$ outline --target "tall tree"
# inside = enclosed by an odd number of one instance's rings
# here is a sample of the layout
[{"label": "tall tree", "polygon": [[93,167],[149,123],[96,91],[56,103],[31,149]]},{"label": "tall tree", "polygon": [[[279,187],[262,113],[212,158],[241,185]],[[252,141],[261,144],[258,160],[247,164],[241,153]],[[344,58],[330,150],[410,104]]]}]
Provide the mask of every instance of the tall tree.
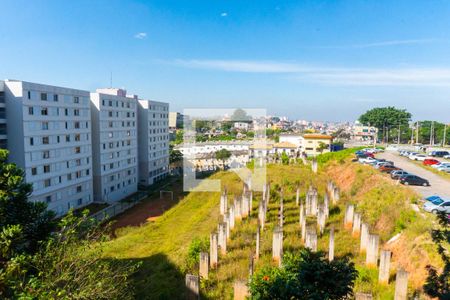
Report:
[{"label": "tall tree", "polygon": [[38,202],[29,202],[28,198],[32,191],[32,185],[26,183],[25,180],[24,172],[14,164],[7,162],[8,151],[0,149],[0,229],[6,229],[15,225],[20,226],[23,237],[23,243],[17,246],[28,252],[32,252],[37,249],[38,242],[46,239],[56,226],[55,215],[52,211],[48,211],[46,203]]},{"label": "tall tree", "polygon": [[215,152],[215,158],[218,160],[222,161],[223,169],[225,166],[225,161],[231,157],[231,153],[229,150],[225,149],[222,149]]},{"label": "tall tree", "polygon": [[377,127],[380,135],[381,133],[384,141],[385,141],[388,136],[389,130],[398,125],[403,126],[408,125],[408,123],[411,119],[411,114],[404,109],[398,109],[394,107],[383,107],[379,108],[374,108],[366,112],[359,117],[359,121],[364,125]]}]

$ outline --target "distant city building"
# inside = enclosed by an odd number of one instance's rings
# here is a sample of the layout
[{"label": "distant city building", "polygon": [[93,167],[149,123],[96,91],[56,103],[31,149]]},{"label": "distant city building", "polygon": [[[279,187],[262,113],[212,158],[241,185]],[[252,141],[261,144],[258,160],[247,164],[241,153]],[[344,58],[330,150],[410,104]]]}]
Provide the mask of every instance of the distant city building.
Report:
[{"label": "distant city building", "polygon": [[240,130],[245,130],[246,132],[249,128],[249,123],[245,122],[234,122],[233,124],[233,128]]},{"label": "distant city building", "polygon": [[96,93],[91,93],[91,108],[93,128],[92,144],[93,148],[94,190],[94,196],[96,201],[109,202],[114,202],[129,196],[137,191],[137,179],[138,175],[137,164],[137,96],[127,96],[125,90],[109,88],[111,89],[98,89]]},{"label": "distant city building", "polygon": [[138,112],[139,132],[138,142],[139,146],[139,182],[144,185],[150,185],[168,176],[169,156],[169,104],[161,102],[146,100],[139,100]]},{"label": "distant city building", "polygon": [[351,133],[351,139],[357,141],[368,141],[372,140],[377,136],[378,130],[376,127],[363,125],[357,122],[353,127]]},{"label": "distant city building", "polygon": [[25,180],[33,185],[33,190],[30,200],[44,202],[48,204],[49,209],[53,210],[60,216],[66,213],[69,209],[81,207],[93,202],[91,131],[91,122],[89,92],[80,90],[26,82],[14,80],[5,80],[3,88],[3,96],[6,102],[7,120],[7,126],[14,129],[8,136],[9,161],[14,162],[25,171]]},{"label": "distant city building", "polygon": [[184,118],[183,114],[176,112],[169,112],[169,130],[173,130],[180,129],[183,127],[183,118]]},{"label": "distant city building", "polygon": [[283,153],[284,153],[290,157],[297,157],[298,151],[298,146],[292,143],[285,141],[284,142],[276,143],[273,146],[273,153],[276,153],[280,155]]},{"label": "distant city building", "polygon": [[280,134],[279,137],[279,142],[282,143],[282,142],[286,142],[290,143],[294,145],[299,149],[302,143],[302,135],[298,134]]}]

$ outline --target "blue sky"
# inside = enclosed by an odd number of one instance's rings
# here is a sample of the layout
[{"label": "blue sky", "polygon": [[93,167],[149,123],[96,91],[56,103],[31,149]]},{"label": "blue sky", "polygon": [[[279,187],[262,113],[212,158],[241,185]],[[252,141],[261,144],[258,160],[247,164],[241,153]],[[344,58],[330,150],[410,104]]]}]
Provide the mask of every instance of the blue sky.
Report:
[{"label": "blue sky", "polygon": [[44,1],[0,0],[0,78],[12,78],[90,90],[110,85],[110,73],[113,72],[113,84],[145,98],[170,102],[172,110],[180,111],[185,108],[215,108],[266,108],[270,114],[284,115],[294,119],[325,120],[337,121],[353,120],[370,107],[390,105],[408,109],[416,119],[432,119],[450,122],[450,1],[231,1],[172,1],[168,0],[156,1]]}]

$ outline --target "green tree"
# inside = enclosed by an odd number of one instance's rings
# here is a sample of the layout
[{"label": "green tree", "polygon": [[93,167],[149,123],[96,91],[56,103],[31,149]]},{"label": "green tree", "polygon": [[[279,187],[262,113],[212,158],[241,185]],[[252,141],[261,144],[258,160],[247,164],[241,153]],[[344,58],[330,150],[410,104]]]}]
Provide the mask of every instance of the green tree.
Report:
[{"label": "green tree", "polygon": [[316,150],[320,152],[321,153],[323,153],[324,150],[329,149],[329,145],[326,144],[322,142],[320,142],[319,145]]},{"label": "green tree", "polygon": [[174,149],[173,145],[170,145],[169,148],[169,161],[171,164],[174,163],[181,161],[183,158],[183,153],[182,155],[181,151]]},{"label": "green tree", "polygon": [[354,282],[357,277],[357,272],[352,261],[351,263],[348,258],[337,259],[330,262],[326,259],[323,252],[313,252],[308,249],[302,249],[299,253],[295,254],[291,253],[286,253],[283,258],[282,268],[270,267],[265,267],[254,274],[250,282],[250,291],[253,299],[272,299],[331,300],[346,299],[353,294],[353,290]]},{"label": "green tree", "polygon": [[388,138],[389,131],[399,125],[402,126],[406,126],[411,119],[411,114],[404,109],[398,109],[394,107],[383,107],[379,108],[374,108],[366,112],[359,117],[359,121],[364,125],[377,127],[380,135],[381,133],[384,141]]},{"label": "green tree", "polygon": [[289,156],[284,152],[282,152],[281,157],[282,164],[287,165],[289,164]]},{"label": "green tree", "polygon": [[7,162],[8,151],[0,149],[0,229],[9,230],[11,226],[16,225],[20,227],[22,236],[21,243],[15,243],[16,248],[30,253],[36,250],[39,241],[45,240],[49,235],[51,231],[55,229],[56,223],[54,219],[55,215],[52,211],[48,211],[46,203],[38,202],[29,202],[28,198],[32,191],[32,185],[25,183],[24,176],[24,172],[14,164]]},{"label": "green tree", "polygon": [[440,255],[444,263],[444,268],[440,272],[434,267],[430,265],[427,266],[428,274],[427,280],[424,286],[424,290],[427,295],[433,298],[450,300],[450,256],[447,250],[447,246],[450,242],[450,231],[449,229],[450,221],[445,213],[439,213],[438,218],[440,227],[431,231],[432,241],[436,244],[438,252]]},{"label": "green tree", "polygon": [[215,152],[215,158],[222,161],[223,169],[225,166],[225,161],[231,157],[231,152],[229,150],[225,149],[222,149]]}]

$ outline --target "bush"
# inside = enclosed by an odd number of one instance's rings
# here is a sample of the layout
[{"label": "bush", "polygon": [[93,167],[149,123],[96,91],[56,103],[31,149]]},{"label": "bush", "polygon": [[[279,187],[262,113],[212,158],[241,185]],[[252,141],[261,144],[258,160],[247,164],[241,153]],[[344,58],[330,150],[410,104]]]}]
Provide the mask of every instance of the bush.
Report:
[{"label": "bush", "polygon": [[193,239],[189,247],[188,252],[186,259],[186,270],[190,272],[194,272],[195,273],[198,269],[200,252],[208,252],[209,250],[209,240],[205,238],[205,239],[204,239],[197,238]]},{"label": "bush", "polygon": [[353,294],[353,288],[354,282],[357,277],[357,272],[352,261],[351,263],[348,258],[339,259],[329,262],[325,257],[324,253],[320,252],[313,252],[308,249],[302,249],[299,253],[295,254],[291,253],[286,253],[283,258],[283,263],[281,268],[271,267],[266,267],[257,272],[252,278],[250,284],[250,291],[253,299],[319,299],[323,300],[332,299],[345,299]]}]

